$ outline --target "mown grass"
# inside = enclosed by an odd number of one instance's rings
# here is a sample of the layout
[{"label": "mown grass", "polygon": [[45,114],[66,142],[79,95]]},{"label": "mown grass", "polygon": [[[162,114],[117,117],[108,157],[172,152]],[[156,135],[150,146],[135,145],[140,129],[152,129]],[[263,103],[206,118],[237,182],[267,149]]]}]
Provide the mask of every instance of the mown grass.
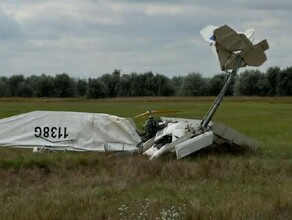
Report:
[{"label": "mown grass", "polygon": [[[247,153],[242,155],[210,151],[199,153],[191,157],[178,161],[169,156],[153,162],[140,155],[123,157],[119,156],[94,153],[85,153],[63,152],[34,154],[29,150],[1,148],[0,153],[0,219],[291,219],[292,213],[292,140],[291,136],[292,120],[292,98],[242,98],[226,98],[213,119],[229,125],[257,139],[259,147],[255,153]],[[169,109],[182,111],[169,116],[178,117],[202,118],[211,104],[212,98],[187,99],[169,98],[147,99],[121,99],[97,101],[77,100],[0,100],[0,118],[34,110],[55,110],[101,112],[127,117],[131,117],[149,109]],[[143,118],[135,121],[141,127]]]}]

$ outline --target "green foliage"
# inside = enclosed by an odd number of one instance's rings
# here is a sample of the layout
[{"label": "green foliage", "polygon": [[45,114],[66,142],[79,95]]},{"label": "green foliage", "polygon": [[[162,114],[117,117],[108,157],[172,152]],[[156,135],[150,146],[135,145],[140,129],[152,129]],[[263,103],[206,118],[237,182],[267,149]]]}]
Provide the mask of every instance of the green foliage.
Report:
[{"label": "green foliage", "polygon": [[21,97],[32,97],[33,93],[33,91],[32,87],[30,87],[28,83],[24,82],[21,82],[18,86],[17,92],[16,96]]},{"label": "green foliage", "polygon": [[76,85],[77,89],[77,96],[84,97],[86,94],[87,84],[87,80],[83,79],[77,79]]},{"label": "green foliage", "polygon": [[[225,83],[227,79],[227,74],[223,73],[222,74],[218,74],[213,76],[208,82],[208,92],[207,92],[209,96],[217,96],[221,90]],[[226,95],[229,96],[233,95],[234,85],[234,79],[233,81],[227,90]]]},{"label": "green foliage", "polygon": [[11,96],[17,96],[19,91],[19,87],[24,81],[25,80],[23,75],[14,75],[12,76],[8,79],[9,93]]},{"label": "green foliage", "polygon": [[185,96],[202,96],[207,94],[203,94],[206,92],[207,82],[206,84],[206,79],[203,78],[201,74],[197,73],[192,73],[183,78],[182,84],[180,90],[180,95]]},{"label": "green foliage", "polygon": [[87,87],[86,97],[89,98],[104,98],[106,96],[107,92],[107,88],[105,83],[99,78],[97,79],[89,79]]},{"label": "green foliage", "polygon": [[9,90],[8,86],[7,79],[6,77],[0,77],[0,97],[7,97],[9,94]]},{"label": "green foliage", "polygon": [[64,73],[60,74],[58,74],[55,76],[54,83],[54,87],[55,91],[54,92],[54,96],[59,97],[75,97],[77,92],[76,83],[68,74]]},{"label": "green foliage", "polygon": [[280,72],[277,77],[277,81],[276,94],[279,96],[291,96],[292,94],[292,67],[288,67]]},{"label": "green foliage", "polygon": [[276,66],[274,67],[270,67],[267,71],[266,75],[267,79],[267,85],[269,89],[268,94],[266,95],[272,96],[276,96],[277,94],[278,75],[280,74],[280,67]]},{"label": "green foliage", "polygon": [[54,97],[54,78],[52,76],[48,76],[44,74],[40,75],[42,76],[36,78],[36,96],[39,97]]},{"label": "green foliage", "polygon": [[162,75],[156,74],[157,81],[158,85],[158,96],[171,96],[175,95],[175,90],[172,83],[169,78],[166,78],[168,77]]},{"label": "green foliage", "polygon": [[262,95],[265,94],[265,89],[266,91],[265,85],[266,87],[265,75],[260,72],[261,71],[255,70],[251,70],[253,71],[245,71],[238,76],[237,75],[237,80],[235,86],[235,94],[239,95],[250,96]]},{"label": "green foliage", "polygon": [[171,86],[173,87],[175,95],[179,96],[181,92],[181,90],[180,92],[181,88],[184,77],[180,76],[176,76],[172,78],[171,81]]},{"label": "green foliage", "polygon": [[118,97],[130,97],[131,95],[131,88],[130,90],[132,83],[131,75],[125,74],[123,74],[120,78],[119,84],[119,88],[117,94]]},{"label": "green foliage", "polygon": [[[188,97],[199,96],[214,96],[219,93],[225,82],[227,74],[223,73],[217,74],[210,78],[205,78],[199,73],[191,73],[185,76],[176,76],[171,78],[157,73],[153,74],[151,71],[143,73],[139,73],[133,72],[129,74],[121,74],[121,70],[116,69],[111,74],[107,73],[95,78],[86,79],[72,78],[66,73],[58,74],[54,76],[43,74],[39,76],[33,75],[26,78],[22,75],[14,75],[10,77],[0,77],[0,97],[76,97],[76,96],[89,98],[124,97],[157,96],[184,96]],[[236,76],[225,94],[228,96],[292,96],[292,66],[282,70],[277,66],[268,68],[267,73],[263,73],[257,70],[247,70]]]}]

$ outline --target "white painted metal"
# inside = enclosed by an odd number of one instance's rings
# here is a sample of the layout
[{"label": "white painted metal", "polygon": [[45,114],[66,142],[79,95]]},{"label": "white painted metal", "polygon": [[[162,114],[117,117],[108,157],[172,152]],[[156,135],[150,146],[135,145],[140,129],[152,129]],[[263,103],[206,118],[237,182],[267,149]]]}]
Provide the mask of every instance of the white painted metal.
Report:
[{"label": "white painted metal", "polygon": [[179,159],[197,151],[212,144],[213,142],[213,132],[211,131],[209,131],[194,137],[175,146],[176,151],[177,159]]}]

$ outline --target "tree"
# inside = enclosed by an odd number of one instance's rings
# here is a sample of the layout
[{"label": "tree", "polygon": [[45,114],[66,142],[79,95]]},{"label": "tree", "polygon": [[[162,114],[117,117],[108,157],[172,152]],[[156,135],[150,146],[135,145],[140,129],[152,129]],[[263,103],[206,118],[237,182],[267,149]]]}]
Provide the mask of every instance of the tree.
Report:
[{"label": "tree", "polygon": [[272,96],[276,96],[277,94],[277,89],[278,79],[278,75],[280,75],[280,71],[281,71],[279,67],[277,66],[273,67],[271,67],[267,70],[266,74],[268,90],[268,94],[266,95]]},{"label": "tree", "polygon": [[119,88],[117,92],[117,96],[127,97],[131,96],[131,88],[130,90],[132,82],[131,75],[127,74],[123,74],[120,78],[119,84]]},{"label": "tree", "polygon": [[145,96],[144,89],[144,79],[142,75],[143,74],[131,73],[130,77],[131,79],[131,87],[129,88],[130,90],[130,96]]},{"label": "tree", "polygon": [[9,92],[8,83],[7,81],[9,80],[5,77],[0,77],[0,97],[5,97],[9,96]]},{"label": "tree", "polygon": [[281,71],[280,72],[277,76],[277,81],[276,94],[279,96],[291,96],[292,94],[292,67],[289,67]]},{"label": "tree", "polygon": [[143,85],[144,90],[142,95],[145,96],[156,96],[158,93],[159,88],[157,80],[152,72],[150,71],[151,72],[147,72],[141,75],[142,82],[144,83],[144,87]]},{"label": "tree", "polygon": [[33,93],[33,90],[31,86],[25,82],[21,82],[18,86],[16,93],[16,96],[21,97],[32,97]]},{"label": "tree", "polygon": [[222,88],[226,80],[226,75],[224,74],[216,74],[218,75],[214,75],[209,81],[209,88],[208,95],[214,96],[218,95]]},{"label": "tree", "polygon": [[256,85],[258,87],[258,91],[256,95],[255,93],[254,95],[263,96],[267,96],[269,92],[269,88],[267,78],[265,74],[262,73],[258,75],[258,77]]},{"label": "tree", "polygon": [[247,70],[242,73],[236,77],[235,88],[235,95],[244,95],[248,96],[259,95],[263,95],[266,93],[267,89],[267,82],[265,78],[265,75],[263,74],[258,70]]},{"label": "tree", "polygon": [[112,94],[116,97],[120,88],[120,82],[121,74],[121,70],[117,69],[116,68],[112,74],[112,81],[114,94]]},{"label": "tree", "polygon": [[[10,77],[0,77],[0,97],[16,96],[25,97],[66,97],[85,96],[91,98],[116,97],[119,96],[125,97],[134,96],[170,96],[174,95],[189,96],[204,96],[209,95],[216,96],[221,90],[227,78],[226,73],[217,74],[210,78],[205,78],[199,73],[191,73],[185,76],[176,76],[171,78],[157,73],[153,74],[151,71],[143,73],[134,73],[121,75],[121,70],[116,69],[110,74],[105,74],[95,79],[78,79],[70,77],[67,73],[58,74],[54,76],[43,74],[39,76],[33,75],[26,78],[22,75],[14,75]],[[244,95],[249,96],[253,95],[264,96],[292,96],[292,66],[282,70],[277,66],[268,68],[267,73],[263,73],[258,70],[247,70],[236,76],[226,92],[226,95]]]},{"label": "tree", "polygon": [[106,96],[111,97],[116,97],[118,93],[119,88],[120,76],[120,70],[115,69],[113,73],[111,74],[103,74],[100,78],[106,86],[107,88],[107,92]]},{"label": "tree", "polygon": [[87,84],[87,80],[83,79],[78,79],[76,83],[77,91],[77,95],[82,97],[86,95]]},{"label": "tree", "polygon": [[95,79],[89,79],[87,87],[86,96],[88,98],[104,98],[107,93],[107,88],[104,82],[99,78]]},{"label": "tree", "polygon": [[181,87],[181,95],[186,96],[201,96],[206,95],[207,87],[206,79],[203,78],[201,74],[197,73],[190,73],[192,74],[188,74],[185,78],[184,76]]},{"label": "tree", "polygon": [[8,80],[9,94],[9,95],[14,97],[17,96],[18,90],[19,85],[25,81],[23,80],[25,80],[23,75],[15,75],[11,76]]},{"label": "tree", "polygon": [[171,84],[174,89],[174,92],[176,96],[182,95],[181,94],[181,88],[183,80],[184,77],[180,76],[174,76],[171,80]]},{"label": "tree", "polygon": [[50,76],[48,76],[44,74],[40,75],[42,76],[37,77],[36,88],[35,96],[36,95],[38,97],[54,97],[54,78]]},{"label": "tree", "polygon": [[33,97],[37,97],[39,92],[38,89],[39,89],[38,86],[39,86],[38,84],[41,76],[32,75],[28,77],[27,77],[25,81],[26,84],[31,88],[32,92],[31,96]]},{"label": "tree", "polygon": [[66,73],[61,73],[63,74],[58,74],[55,76],[54,83],[54,92],[55,92],[54,96],[59,97],[75,97],[77,93],[77,89],[75,81]]},{"label": "tree", "polygon": [[175,94],[175,91],[171,83],[170,79],[163,75],[157,74],[156,74],[154,78],[155,78],[156,86],[158,87],[156,95],[159,96],[171,96]]}]

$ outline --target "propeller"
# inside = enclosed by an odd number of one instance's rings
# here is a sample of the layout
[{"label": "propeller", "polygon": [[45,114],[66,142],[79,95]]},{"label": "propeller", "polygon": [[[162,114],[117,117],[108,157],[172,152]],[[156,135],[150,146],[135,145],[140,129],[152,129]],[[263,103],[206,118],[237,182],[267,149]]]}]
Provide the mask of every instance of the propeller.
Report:
[{"label": "propeller", "polygon": [[138,118],[146,115],[151,116],[153,115],[151,114],[156,114],[171,113],[176,113],[181,111],[173,110],[154,110],[152,111],[147,111],[141,114],[134,117],[134,118]]}]

